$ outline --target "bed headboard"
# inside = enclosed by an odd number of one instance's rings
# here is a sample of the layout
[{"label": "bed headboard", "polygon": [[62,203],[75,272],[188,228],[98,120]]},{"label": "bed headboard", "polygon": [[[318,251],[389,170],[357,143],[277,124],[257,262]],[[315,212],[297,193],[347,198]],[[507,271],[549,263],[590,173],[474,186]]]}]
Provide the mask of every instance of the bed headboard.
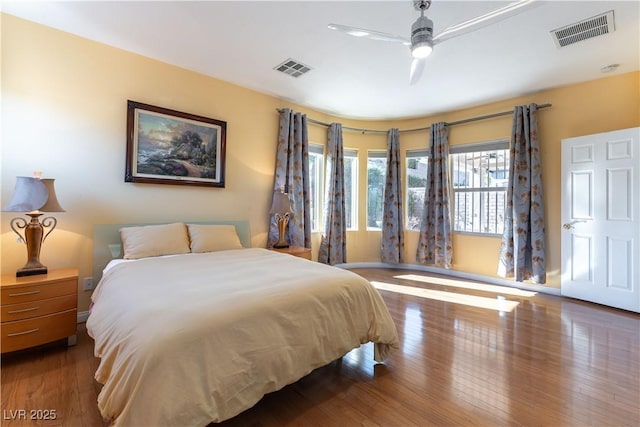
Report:
[{"label": "bed headboard", "polygon": [[[103,270],[110,260],[122,257],[122,250],[119,229],[125,227],[147,225],[158,225],[147,223],[132,223],[130,224],[96,224],[93,228],[93,253],[92,274],[95,287],[98,283],[102,275]],[[247,248],[251,248],[250,223],[245,220],[231,221],[207,221],[203,222],[193,221],[187,221],[184,223],[195,224],[223,224],[234,225],[242,245]],[[116,253],[115,257],[111,252]]]}]

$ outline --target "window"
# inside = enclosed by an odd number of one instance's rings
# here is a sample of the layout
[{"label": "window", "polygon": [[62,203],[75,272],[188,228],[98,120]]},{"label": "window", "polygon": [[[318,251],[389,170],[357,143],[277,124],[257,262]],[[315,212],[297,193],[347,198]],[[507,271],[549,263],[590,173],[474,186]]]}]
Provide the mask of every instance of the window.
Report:
[{"label": "window", "polygon": [[357,151],[350,149],[344,149],[344,170],[345,190],[346,230],[355,230],[358,228],[357,223],[357,207],[358,203],[357,180],[358,173],[357,166]]},{"label": "window", "polygon": [[424,198],[427,182],[428,150],[413,150],[406,152],[406,177],[407,181],[406,200],[406,228],[409,230],[415,230],[419,231],[424,205]]},{"label": "window", "polygon": [[[324,213],[324,148],[322,145],[309,143],[309,150],[310,205],[311,213],[312,231],[322,231],[322,220]],[[344,149],[344,168],[345,190],[346,229],[350,230],[357,229],[357,150]]]},{"label": "window", "polygon": [[381,229],[383,217],[384,191],[386,176],[386,161],[387,153],[384,151],[368,151],[367,174],[367,228],[372,229]]},{"label": "window", "polygon": [[509,165],[509,141],[499,141],[495,142],[450,147],[451,172],[454,201],[454,231],[490,234],[502,234],[504,227],[504,213],[506,202],[506,189],[508,181]]},{"label": "window", "polygon": [[323,150],[324,149],[322,145],[314,144],[309,143],[309,176],[310,182],[309,186],[310,194],[311,222],[313,231],[320,231],[321,227],[320,219],[322,216],[322,200],[323,178],[324,163]]}]

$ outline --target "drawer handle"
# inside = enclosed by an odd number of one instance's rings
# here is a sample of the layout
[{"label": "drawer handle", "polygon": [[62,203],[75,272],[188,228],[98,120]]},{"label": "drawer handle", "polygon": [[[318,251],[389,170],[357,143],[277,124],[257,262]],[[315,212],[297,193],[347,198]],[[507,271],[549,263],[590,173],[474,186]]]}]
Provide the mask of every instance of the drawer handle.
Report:
[{"label": "drawer handle", "polygon": [[7,334],[8,337],[10,337],[24,335],[32,333],[39,331],[39,328],[34,328],[34,329],[27,331],[15,333]]},{"label": "drawer handle", "polygon": [[19,293],[13,294],[9,294],[10,297],[22,296],[27,295],[31,295],[36,294],[42,292],[39,290],[34,290],[36,291],[31,291]]},{"label": "drawer handle", "polygon": [[21,313],[25,312],[34,311],[39,309],[39,307],[33,307],[29,308],[9,311],[6,313],[11,314]]}]

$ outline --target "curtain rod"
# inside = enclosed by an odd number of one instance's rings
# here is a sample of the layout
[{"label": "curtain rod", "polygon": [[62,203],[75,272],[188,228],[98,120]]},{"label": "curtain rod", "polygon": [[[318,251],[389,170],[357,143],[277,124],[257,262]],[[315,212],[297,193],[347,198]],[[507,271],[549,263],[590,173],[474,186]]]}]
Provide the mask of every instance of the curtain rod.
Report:
[{"label": "curtain rod", "polygon": [[[446,126],[454,126],[487,119],[513,114],[514,110],[507,111],[464,119],[452,122],[446,122]],[[358,128],[346,127],[346,126],[341,129],[351,131],[358,132],[363,134],[367,133],[378,134],[385,134],[389,131],[381,130],[375,130]],[[408,132],[425,131],[430,129],[430,125],[426,127],[409,129],[399,130],[399,132]],[[307,117],[307,121],[313,124],[329,127],[330,124]],[[544,104],[538,105],[538,109],[547,108],[553,105],[548,103]],[[283,112],[283,109],[275,109],[279,112]]]}]

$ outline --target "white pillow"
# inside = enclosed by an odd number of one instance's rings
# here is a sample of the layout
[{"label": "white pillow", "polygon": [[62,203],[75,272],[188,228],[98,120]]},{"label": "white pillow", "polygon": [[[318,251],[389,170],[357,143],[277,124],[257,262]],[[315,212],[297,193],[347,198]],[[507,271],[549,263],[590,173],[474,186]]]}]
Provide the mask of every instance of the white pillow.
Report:
[{"label": "white pillow", "polygon": [[189,240],[185,224],[181,223],[175,223],[171,224],[155,225],[129,227],[120,228],[120,232],[124,253],[124,259],[134,259],[164,255],[190,253]]},{"label": "white pillow", "polygon": [[210,252],[233,249],[242,249],[243,247],[237,234],[235,226],[231,225],[211,225],[187,224],[190,241],[191,252],[195,253]]}]

